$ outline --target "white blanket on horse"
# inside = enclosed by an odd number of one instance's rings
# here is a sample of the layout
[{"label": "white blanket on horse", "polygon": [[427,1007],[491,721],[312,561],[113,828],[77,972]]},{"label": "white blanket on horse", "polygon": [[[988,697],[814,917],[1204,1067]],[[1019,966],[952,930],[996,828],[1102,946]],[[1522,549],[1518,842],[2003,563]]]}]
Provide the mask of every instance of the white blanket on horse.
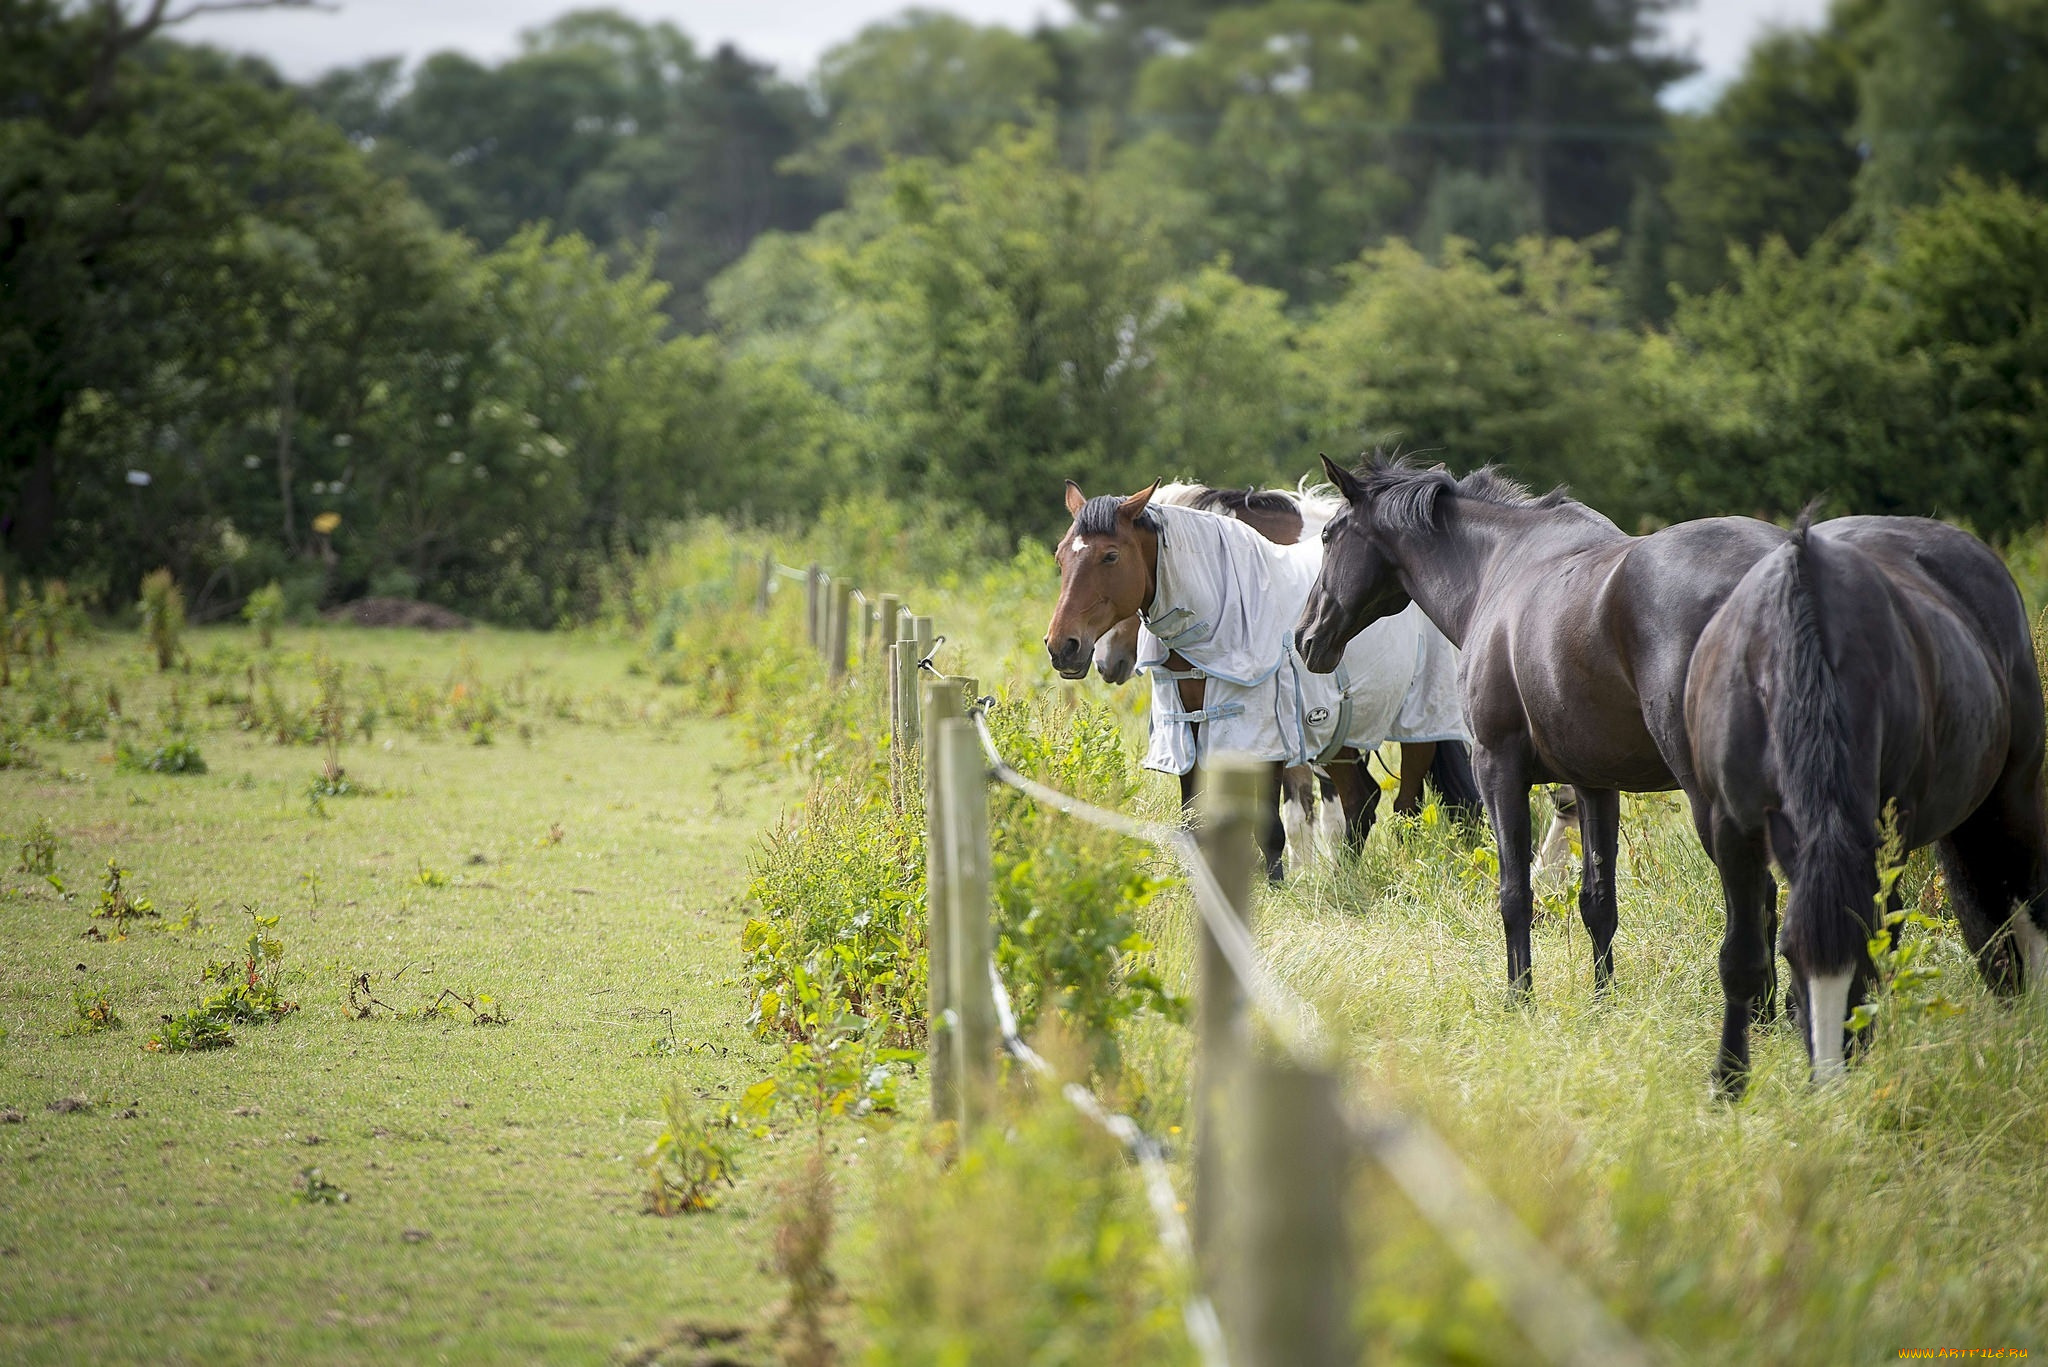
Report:
[{"label": "white blanket on horse", "polygon": [[[1309,673],[1293,649],[1294,627],[1320,567],[1321,541],[1313,537],[1293,546],[1277,546],[1234,518],[1155,504],[1160,543],[1155,594],[1140,637],[1140,661],[1153,680],[1152,731],[1145,767],[1178,774],[1216,754],[1228,753],[1291,764],[1309,764],[1347,745],[1370,749],[1385,740],[1426,741],[1469,738],[1458,699],[1456,650],[1414,605],[1367,628],[1348,646],[1339,670],[1329,676]],[[1204,678],[1204,704],[1194,713],[1182,709],[1175,674],[1164,666],[1169,650],[1179,652]]]}]

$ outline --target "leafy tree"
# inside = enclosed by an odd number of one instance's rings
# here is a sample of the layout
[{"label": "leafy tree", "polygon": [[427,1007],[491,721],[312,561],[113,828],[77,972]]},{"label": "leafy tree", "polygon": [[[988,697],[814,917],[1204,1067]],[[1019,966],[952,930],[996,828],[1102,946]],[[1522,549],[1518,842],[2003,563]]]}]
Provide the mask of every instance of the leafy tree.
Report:
[{"label": "leafy tree", "polygon": [[1581,495],[1621,517],[1634,516],[1641,460],[1636,419],[1622,388],[1638,342],[1618,324],[1620,300],[1589,245],[1528,237],[1510,247],[1497,267],[1481,263],[1467,242],[1447,240],[1439,266],[1399,240],[1369,251],[1344,272],[1348,288],[1301,331],[1301,362],[1321,398],[1321,438],[1333,451],[1385,444],[1429,454],[1459,470],[1494,462],[1540,487],[1569,482]]},{"label": "leafy tree", "polygon": [[702,322],[702,286],[763,230],[802,228],[833,202],[825,182],[784,167],[818,127],[800,91],[728,46],[706,57],[669,23],[644,25],[615,11],[582,9],[525,34],[521,54],[494,67],[453,52],[428,57],[407,87],[395,62],[376,62],[330,74],[310,89],[308,98],[368,148],[378,168],[403,177],[446,223],[498,248],[526,226],[547,222],[580,232],[608,251],[637,251],[651,239],[656,271],[673,286],[667,307],[687,326]]},{"label": "leafy tree", "polygon": [[1857,135],[1869,146],[1870,156],[1858,183],[1858,198],[1873,209],[1906,206],[1935,200],[1951,172],[1962,169],[1990,179],[2007,179],[2036,195],[2048,193],[2048,9],[2022,0],[1862,0],[1853,34],[1865,55]]},{"label": "leafy tree", "polygon": [[1435,23],[1440,74],[1417,93],[1414,124],[1405,140],[1417,183],[1430,183],[1443,165],[1507,179],[1532,193],[1536,220],[1545,232],[1578,238],[1624,225],[1637,181],[1656,170],[1653,138],[1665,124],[1658,94],[1693,68],[1688,60],[1662,48],[1665,18],[1679,0],[1421,0]]},{"label": "leafy tree", "polygon": [[1820,32],[1779,31],[1767,34],[1751,47],[1743,71],[1706,114],[1680,122],[1669,153],[1670,177],[1664,191],[1674,225],[1665,264],[1673,281],[1697,294],[1729,279],[1728,248],[1731,243],[1754,249],[1769,235],[1781,236],[1795,252],[1804,252],[1850,205],[1859,162],[1851,134],[1857,119],[1857,69],[1849,41],[1831,28]]},{"label": "leafy tree", "polygon": [[1312,0],[1287,0],[1264,7],[1223,11],[1210,22],[1201,41],[1185,53],[1158,57],[1141,72],[1136,108],[1140,118],[1164,130],[1130,150],[1129,159],[1158,159],[1202,198],[1206,239],[1195,244],[1200,257],[1227,250],[1248,279],[1303,297],[1322,292],[1333,282],[1332,271],[1389,228],[1410,197],[1407,184],[1389,164],[1390,129],[1406,118],[1419,85],[1436,72],[1436,57],[1427,17],[1408,0],[1373,0],[1361,6]]},{"label": "leafy tree", "polygon": [[1002,127],[1028,122],[1052,90],[1058,75],[1047,46],[998,26],[979,26],[935,10],[910,9],[897,17],[865,28],[853,39],[824,53],[815,81],[827,107],[827,130],[799,160],[799,164],[835,173],[843,179],[878,167],[890,157],[933,157],[950,162],[961,162]]}]

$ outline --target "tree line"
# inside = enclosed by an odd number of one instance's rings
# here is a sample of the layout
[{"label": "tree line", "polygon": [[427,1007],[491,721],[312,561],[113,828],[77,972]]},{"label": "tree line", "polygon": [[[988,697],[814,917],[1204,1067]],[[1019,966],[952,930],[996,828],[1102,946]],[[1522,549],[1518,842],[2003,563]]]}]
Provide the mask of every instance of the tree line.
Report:
[{"label": "tree line", "polygon": [[131,0],[0,0],[0,570],[52,578],[116,607],[148,569],[169,566],[203,618],[275,580],[299,609],[372,592],[422,596],[498,620],[545,624],[583,612],[613,562],[695,512],[796,520],[859,490],[973,512],[1006,536],[1043,536],[1058,520],[1057,479],[1115,488],[1182,473],[1217,482],[1294,479],[1323,451],[1389,444],[1573,488],[1630,527],[1729,510],[1782,516],[1818,495],[1840,510],[1942,513],[1998,538],[2048,521],[2048,18],[1995,0],[1840,0],[1818,30],[1770,32],[1709,109],[1672,115],[1658,99],[1690,66],[1661,45],[1666,0],[1305,0],[1080,4],[1075,22],[1024,34],[915,10],[861,31],[798,85],[728,47],[706,53],[675,27],[582,10],[528,33],[513,58],[367,62],[294,87],[262,64],[177,41],[176,14]]}]

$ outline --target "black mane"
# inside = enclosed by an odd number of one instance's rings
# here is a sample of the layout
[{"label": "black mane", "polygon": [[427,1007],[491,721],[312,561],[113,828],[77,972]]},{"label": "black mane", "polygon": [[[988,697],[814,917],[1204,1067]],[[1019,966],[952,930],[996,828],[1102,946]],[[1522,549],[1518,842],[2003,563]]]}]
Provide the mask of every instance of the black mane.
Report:
[{"label": "black mane", "polygon": [[[1118,518],[1125,496],[1106,494],[1088,498],[1075,520],[1072,533],[1077,536],[1115,536]],[[1158,524],[1149,507],[1136,520],[1135,526],[1155,532]]]},{"label": "black mane", "polygon": [[1437,501],[1445,492],[1497,506],[1548,509],[1577,505],[1563,485],[1538,496],[1491,464],[1459,478],[1440,465],[1418,469],[1404,457],[1389,457],[1374,453],[1357,476],[1370,497],[1375,521],[1393,530],[1428,531],[1437,528]]}]

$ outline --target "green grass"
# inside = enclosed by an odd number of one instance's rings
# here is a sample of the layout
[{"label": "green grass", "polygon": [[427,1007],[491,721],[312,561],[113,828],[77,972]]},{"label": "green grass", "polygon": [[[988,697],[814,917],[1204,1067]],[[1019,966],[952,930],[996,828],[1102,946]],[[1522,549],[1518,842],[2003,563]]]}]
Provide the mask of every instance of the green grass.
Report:
[{"label": "green grass", "polygon": [[[29,741],[42,767],[0,770],[0,831],[13,837],[47,814],[63,842],[56,869],[75,901],[14,867],[14,838],[0,867],[0,1104],[24,1116],[0,1131],[0,1357],[10,1361],[598,1361],[710,1327],[753,1331],[724,1350],[736,1361],[769,1360],[759,1325],[779,1291],[764,1268],[775,1145],[743,1145],[744,1182],[712,1213],[665,1219],[642,1215],[637,1156],[659,1131],[662,1093],[677,1075],[711,1108],[768,1070],[775,1053],[747,1037],[734,978],[749,846],[794,786],[750,767],[724,725],[678,717],[655,686],[626,674],[630,651],[584,639],[488,632],[443,637],[337,629],[283,632],[276,650],[279,690],[300,704],[312,698],[311,651],[325,647],[363,684],[370,664],[443,696],[466,674],[503,693],[507,715],[488,746],[446,728],[415,734],[388,717],[340,752],[350,780],[374,792],[308,803],[321,749],[278,745],[230,727],[231,706],[205,707],[206,671],[158,677],[133,637],[71,648],[57,665],[120,691],[125,716],[152,719],[176,684],[209,770],[202,776],[115,772],[108,742]],[[246,938],[245,904],[276,916],[296,1012],[274,1023],[234,1026],[235,1047],[198,1054],[143,1051],[159,1020],[201,999],[200,971]],[[511,1023],[478,1027],[457,1019],[350,1019],[346,985],[366,970],[391,1004],[416,1008],[444,988],[496,997]],[[160,914],[117,941],[82,939],[109,858]],[[191,633],[190,653],[236,684],[254,633],[223,629]],[[107,987],[122,1028],[78,1034],[72,986],[87,976]],[[348,1202],[297,1202],[307,1166]],[[647,1056],[671,1023],[685,1053]],[[89,1099],[87,1110],[46,1109],[70,1095]]]}]

